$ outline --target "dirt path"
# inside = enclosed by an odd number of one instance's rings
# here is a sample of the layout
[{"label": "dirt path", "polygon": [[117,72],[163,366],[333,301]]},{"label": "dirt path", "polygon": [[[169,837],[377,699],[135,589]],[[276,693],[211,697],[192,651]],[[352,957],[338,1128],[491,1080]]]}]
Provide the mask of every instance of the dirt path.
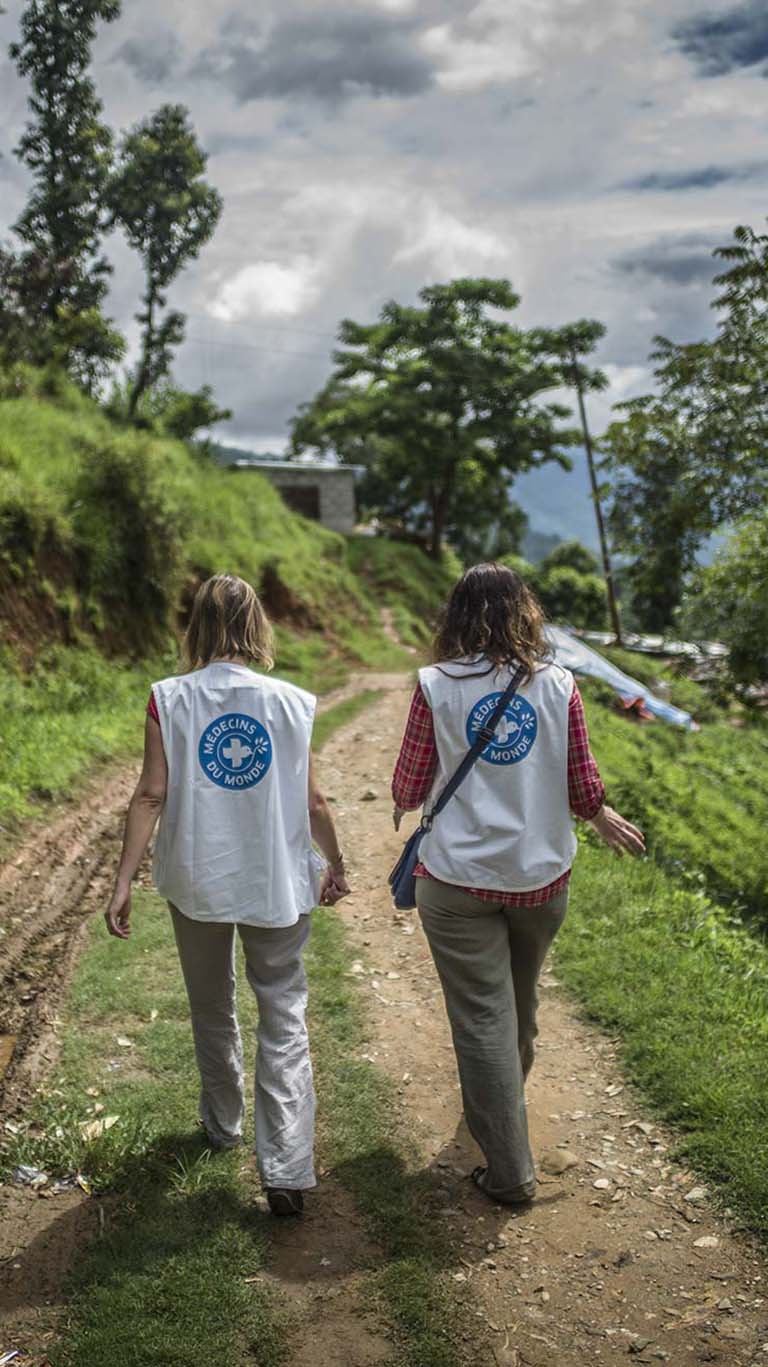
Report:
[{"label": "dirt path", "polygon": [[457,1284],[469,1282],[486,1330],[490,1327],[497,1362],[529,1367],[584,1367],[585,1363],[670,1362],[675,1367],[711,1362],[731,1367],[768,1362],[768,1305],[763,1262],[747,1240],[737,1237],[711,1209],[699,1181],[669,1160],[670,1137],[649,1120],[619,1073],[612,1041],[579,1020],[549,969],[543,981],[540,1043],[528,1097],[535,1154],[575,1158],[575,1165],[560,1176],[541,1174],[538,1200],[529,1212],[515,1214],[487,1202],[465,1178],[479,1157],[463,1123],[453,1054],[439,984],[415,913],[393,914],[384,879],[402,843],[392,828],[388,781],[407,712],[407,681],[389,690],[375,707],[337,734],[321,760],[322,782],[335,803],[355,892],[340,909],[370,968],[363,983],[378,1042],[370,1056],[393,1077],[410,1114],[425,1161],[441,1175],[447,1220],[455,1237]]},{"label": "dirt path", "polygon": [[123,766],[103,772],[84,788],[76,804],[62,804],[53,810],[49,820],[32,826],[0,872],[0,1104],[6,1114],[26,1096],[40,1069],[49,1066],[54,1046],[56,1011],[77,953],[80,932],[90,914],[103,902],[106,878],[112,875],[126,807],[136,779],[137,768]]},{"label": "dirt path", "polygon": [[[535,1152],[571,1157],[576,1163],[559,1177],[542,1171],[539,1201],[529,1212],[513,1213],[488,1203],[465,1178],[479,1158],[463,1125],[452,1050],[438,982],[415,914],[393,914],[385,879],[402,841],[392,830],[389,780],[410,693],[406,675],[366,675],[324,700],[327,707],[364,687],[384,690],[379,703],[334,736],[319,762],[324,788],[334,800],[355,890],[340,911],[371,970],[360,974],[377,1042],[365,1052],[393,1077],[425,1161],[439,1178],[456,1256],[449,1273],[479,1315],[479,1338],[492,1344],[492,1361],[511,1367],[584,1367],[584,1363],[669,1362],[675,1367],[704,1363],[749,1367],[768,1362],[768,1301],[763,1305],[764,1265],[747,1241],[734,1235],[696,1192],[698,1181],[668,1160],[670,1138],[648,1119],[619,1074],[611,1040],[580,1022],[548,971],[543,983],[540,1046],[528,1096]],[[22,845],[0,876],[0,963],[4,981],[0,1028],[12,1058],[5,1075],[5,1116],[55,1054],[55,1015],[86,915],[101,905],[135,771],[127,770],[94,783],[81,807],[60,811]],[[390,1359],[392,1346],[365,1302],[360,1273],[379,1261],[343,1188],[324,1173],[302,1224],[277,1227],[270,1279],[287,1302],[292,1323],[290,1367],[364,1367]],[[44,1218],[51,1205],[14,1188],[5,1188],[0,1258],[12,1272],[15,1252],[33,1240],[40,1251],[39,1285],[23,1291],[54,1311],[60,1276],[88,1223],[75,1194],[63,1246],[49,1243]]]},{"label": "dirt path", "polygon": [[[56,804],[48,817],[32,823],[0,869],[0,1111],[7,1115],[25,1099],[41,1071],[49,1067],[56,1053],[56,1012],[78,952],[81,930],[94,910],[103,907],[108,886],[114,874],[127,804],[138,776],[138,763],[104,769],[79,792],[76,801]],[[401,681],[399,674],[354,673],[345,685],[321,698],[321,712],[365,690],[389,689]]]}]

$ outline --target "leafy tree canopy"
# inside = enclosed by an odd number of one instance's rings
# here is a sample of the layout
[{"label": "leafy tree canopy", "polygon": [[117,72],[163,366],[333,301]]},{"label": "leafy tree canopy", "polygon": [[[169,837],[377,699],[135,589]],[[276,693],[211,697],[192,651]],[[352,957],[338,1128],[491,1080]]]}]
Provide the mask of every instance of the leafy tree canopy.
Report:
[{"label": "leafy tree canopy", "polygon": [[599,574],[599,563],[595,554],[580,542],[576,540],[568,540],[561,542],[552,549],[543,560],[542,567],[545,571],[556,568],[568,567],[580,574]]},{"label": "leafy tree canopy", "polygon": [[[200,430],[209,428],[219,422],[229,419],[232,415],[231,410],[221,409],[215,401],[211,387],[207,384],[195,391],[186,391],[169,381],[144,392],[131,418],[135,426],[152,430],[186,441],[193,441]],[[132,387],[115,384],[106,405],[107,413],[118,420],[129,420],[129,408]]]},{"label": "leafy tree canopy", "polygon": [[196,256],[215,229],[223,206],[218,192],[203,179],[207,158],[199,145],[184,106],[165,105],[125,136],[109,187],[109,202],[113,221],[122,227],[130,244],[142,257],[145,274],[143,309],[136,317],[142,328],[142,354],[133,380],[128,411],[135,413],[141,395],[164,379],[170,371],[174,349],[184,338],[184,316],[175,311],[160,316],[166,304],[166,290],[187,263]]},{"label": "leafy tree canopy", "polygon": [[735,680],[743,684],[763,683],[768,680],[768,577],[765,572],[768,559],[768,514],[763,511],[742,522],[731,535],[726,546],[716,557],[712,565],[698,571],[683,601],[680,620],[683,631],[707,639],[717,638],[728,644],[730,670]]},{"label": "leafy tree canopy", "polygon": [[657,337],[653,354],[657,392],[617,406],[624,416],[610,425],[602,442],[612,483],[610,523],[616,546],[630,557],[636,611],[647,629],[663,631],[671,624],[701,543],[717,527],[763,506],[768,490],[768,467],[765,460],[768,433],[768,237],[756,235],[751,228],[738,227],[733,242],[715,253],[732,265],[714,281],[722,289],[713,304],[721,313],[715,338],[681,345]]},{"label": "leafy tree canopy", "polygon": [[512,554],[503,557],[503,562],[515,570],[537,595],[548,617],[557,623],[585,629],[604,629],[607,619],[605,584],[599,572],[597,559],[589,549],[576,540],[559,543],[538,566],[532,564],[519,555]]},{"label": "leafy tree canopy", "polygon": [[3,275],[1,307],[22,325],[19,341],[28,360],[59,360],[84,386],[92,388],[123,351],[123,340],[101,313],[110,268],[99,247],[104,223],[103,198],[112,158],[112,134],[101,118],[102,106],[88,73],[98,23],[115,21],[120,11],[118,0],[29,0],[22,14],[20,39],[9,50],[21,76],[30,78],[32,93],[29,102],[32,116],[15,152],[32,173],[33,185],[27,204],[13,229],[25,247],[18,259]]},{"label": "leafy tree canopy", "polygon": [[562,349],[557,332],[539,329],[529,333],[498,316],[514,310],[520,301],[507,280],[461,279],[423,289],[415,306],[386,303],[377,322],[366,326],[346,319],[340,326],[341,348],[334,353],[336,368],[325,388],[299,412],[293,426],[292,453],[334,451],[342,459],[366,466],[362,498],[368,510],[426,536],[431,555],[439,557],[444,537],[457,546],[507,520],[508,487],[515,475],[551,459],[569,469],[566,448],[578,440],[575,432],[562,426],[570,410],[544,396],[563,382]]}]

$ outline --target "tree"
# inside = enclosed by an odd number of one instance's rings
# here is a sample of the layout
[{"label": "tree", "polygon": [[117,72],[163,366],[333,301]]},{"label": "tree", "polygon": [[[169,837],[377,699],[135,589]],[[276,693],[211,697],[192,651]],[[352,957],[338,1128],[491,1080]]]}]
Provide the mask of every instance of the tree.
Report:
[{"label": "tree", "polygon": [[145,274],[143,309],[136,317],[142,328],[141,354],[129,396],[129,414],[133,416],[142,395],[169,374],[175,348],[184,338],[184,316],[175,311],[159,317],[166,304],[166,290],[190,259],[194,259],[214,231],[223,206],[218,192],[202,178],[208,159],[198,144],[185,107],[165,105],[125,136],[108,191],[112,220],[123,228],[130,245],[142,256]]},{"label": "tree", "polygon": [[[169,381],[144,392],[131,419],[136,426],[157,431],[184,441],[193,441],[200,430],[232,417],[231,410],[221,409],[215,401],[211,387],[206,385],[195,391],[185,391]],[[132,386],[114,384],[105,409],[114,419],[125,421],[129,416],[129,404]]]},{"label": "tree", "polygon": [[734,264],[715,279],[721,290],[713,305],[721,312],[715,338],[679,345],[658,337],[651,355],[658,392],[616,406],[626,416],[611,424],[602,442],[612,475],[610,525],[618,547],[632,557],[629,569],[634,591],[634,605],[646,629],[664,631],[671,623],[699,548],[713,530],[762,507],[768,493],[768,469],[765,458],[768,441],[768,239],[743,226],[735,229],[734,242],[714,254]]},{"label": "tree", "polygon": [[768,559],[768,516],[764,511],[743,521],[732,533],[724,549],[719,552],[711,566],[699,570],[683,603],[681,621],[684,630],[696,636],[721,639],[729,646],[729,667],[734,680],[746,685],[766,682],[768,678],[768,577],[765,572]]},{"label": "tree", "polygon": [[600,574],[597,559],[590,550],[577,541],[559,543],[540,564],[535,566],[518,555],[503,556],[503,562],[516,571],[535,592],[549,618],[581,629],[604,629],[606,622],[606,598],[604,581]]},{"label": "tree", "polygon": [[547,614],[551,619],[577,628],[603,630],[606,624],[606,600],[604,580],[599,573],[582,573],[567,564],[546,569],[539,567],[533,585]]},{"label": "tree", "polygon": [[517,504],[510,500],[508,479],[501,473],[475,490],[468,490],[464,497],[464,523],[451,531],[451,545],[465,565],[497,560],[520,551],[522,541],[528,526],[528,516]]},{"label": "tree", "polygon": [[21,37],[9,50],[21,75],[31,79],[31,119],[15,152],[33,174],[33,187],[26,207],[13,229],[26,248],[19,259],[14,288],[3,304],[18,313],[24,325],[25,347],[33,359],[58,361],[89,390],[123,352],[124,341],[101,312],[111,268],[99,248],[104,224],[103,198],[111,163],[113,137],[101,119],[102,106],[88,72],[98,21],[112,22],[119,16],[119,0],[29,0],[21,18]]},{"label": "tree", "polygon": [[599,391],[607,386],[607,378],[601,370],[589,370],[583,359],[590,355],[605,334],[605,326],[594,320],[581,320],[560,330],[560,339],[564,365],[564,380],[576,391],[600,546],[608,608],[616,643],[621,644],[621,630],[611,557],[605,526],[592,439],[587,419],[585,397],[586,391]]},{"label": "tree", "polygon": [[342,460],[357,460],[368,468],[361,492],[365,505],[385,519],[400,518],[409,528],[424,531],[431,556],[440,559],[444,537],[453,542],[472,529],[468,513],[482,530],[505,513],[509,484],[516,474],[553,459],[570,468],[563,448],[574,443],[575,435],[557,425],[569,412],[561,404],[542,402],[542,395],[560,383],[555,334],[526,332],[488,314],[487,309],[513,311],[520,301],[506,280],[462,279],[421,290],[420,307],[386,303],[377,322],[366,326],[346,319],[339,329],[343,347],[334,353],[336,371],[320,394],[301,409],[293,425],[292,452],[334,450]]},{"label": "tree", "polygon": [[615,542],[632,560],[625,570],[634,612],[645,630],[662,633],[670,628],[688,576],[696,563],[696,554],[710,520],[710,509],[695,488],[699,482],[695,447],[683,416],[674,404],[663,398],[642,398],[623,405],[627,417],[610,425],[603,440],[610,450],[614,479],[611,496],[610,523]]},{"label": "tree", "polygon": [[599,573],[599,564],[597,558],[591,550],[575,539],[561,542],[548,552],[542,563],[542,569],[548,571],[557,568],[567,567],[582,575],[595,575]]}]

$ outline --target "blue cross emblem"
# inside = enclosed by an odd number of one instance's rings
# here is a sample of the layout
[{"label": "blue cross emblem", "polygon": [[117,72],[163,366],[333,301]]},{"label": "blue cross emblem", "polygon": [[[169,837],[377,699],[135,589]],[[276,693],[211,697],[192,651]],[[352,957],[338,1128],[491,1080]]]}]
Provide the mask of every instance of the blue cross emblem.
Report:
[{"label": "blue cross emblem", "polygon": [[229,713],[219,717],[208,725],[201,736],[198,748],[199,763],[207,779],[221,788],[235,792],[251,789],[265,777],[272,763],[273,747],[269,733],[257,719],[243,713]]}]

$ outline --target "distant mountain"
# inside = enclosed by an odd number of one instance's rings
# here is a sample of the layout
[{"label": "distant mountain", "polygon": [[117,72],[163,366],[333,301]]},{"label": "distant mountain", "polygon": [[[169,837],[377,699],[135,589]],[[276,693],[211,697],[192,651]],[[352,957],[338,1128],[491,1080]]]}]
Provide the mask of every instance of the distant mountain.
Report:
[{"label": "distant mountain", "polygon": [[[563,540],[578,540],[595,552],[600,553],[585,452],[579,448],[571,451],[572,471],[564,471],[556,463],[550,463],[517,478],[511,488],[510,497],[528,515],[529,527],[522,542],[522,554],[536,564]],[[284,453],[255,452],[244,448],[214,443],[212,449],[214,460],[222,466],[246,458],[268,460],[284,460]],[[705,564],[709,563],[723,538],[715,534],[703,548],[698,559]]]},{"label": "distant mountain", "polygon": [[544,533],[529,527],[522,540],[521,553],[531,563],[538,564],[561,542],[562,538],[555,534]]},{"label": "distant mountain", "polygon": [[[529,521],[529,536],[554,538],[542,554],[563,540],[578,540],[594,551],[598,551],[599,545],[585,453],[580,448],[570,452],[573,465],[572,471],[564,471],[555,463],[548,464],[518,477],[512,486],[510,496],[525,512]],[[528,559],[538,559],[543,557],[526,551]]]}]

